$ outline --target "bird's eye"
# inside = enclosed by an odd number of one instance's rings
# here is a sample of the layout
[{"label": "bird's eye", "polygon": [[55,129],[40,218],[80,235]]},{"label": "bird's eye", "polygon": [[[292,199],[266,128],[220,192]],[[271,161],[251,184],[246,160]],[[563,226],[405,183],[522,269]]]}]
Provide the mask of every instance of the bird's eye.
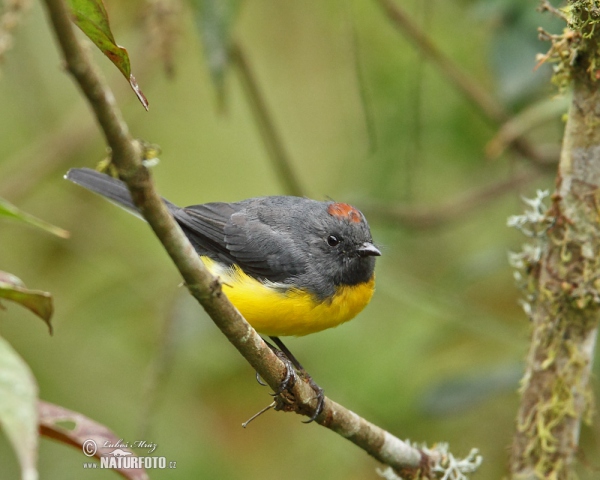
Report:
[{"label": "bird's eye", "polygon": [[333,247],[337,246],[340,242],[340,238],[339,240],[337,236],[331,235],[327,237],[327,242],[329,246]]}]

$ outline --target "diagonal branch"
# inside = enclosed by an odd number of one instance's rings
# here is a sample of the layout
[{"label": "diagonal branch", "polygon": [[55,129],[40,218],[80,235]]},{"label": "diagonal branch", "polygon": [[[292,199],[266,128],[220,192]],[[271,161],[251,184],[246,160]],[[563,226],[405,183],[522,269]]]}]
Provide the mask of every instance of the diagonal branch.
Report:
[{"label": "diagonal branch", "polygon": [[[499,127],[510,119],[510,115],[501,104],[472,78],[462,70],[435,45],[431,40],[410,18],[403,9],[392,0],[376,0],[397,29],[403,33],[435,67],[437,67],[464,97],[469,102],[483,114],[490,124]],[[510,144],[510,148],[541,167],[546,167],[550,159],[532,145],[523,137],[519,136],[513,139]]]},{"label": "diagonal branch", "polygon": [[443,227],[451,222],[464,217],[475,210],[485,206],[491,201],[538,179],[541,175],[540,171],[531,169],[530,171],[526,171],[515,174],[509,178],[481,187],[477,187],[448,199],[436,206],[399,204],[373,203],[368,203],[361,205],[361,210],[370,218],[385,222],[391,222],[417,230],[423,230]]},{"label": "diagonal branch", "polygon": [[[80,47],[74,32],[63,0],[45,0],[49,18],[65,58],[67,68],[88,101],[112,151],[113,161],[122,179],[126,182],[136,205],[162,244],[181,274],[190,292],[198,301],[229,340],[259,374],[273,389],[277,389],[285,373],[285,367],[249,324],[245,320],[222,293],[219,281],[206,270],[189,242],[167,210],[155,189],[149,173],[142,163],[140,146],[131,136],[110,90]],[[440,455],[416,449],[327,398],[324,410],[317,418],[318,423],[338,433],[363,449],[378,460],[411,478],[428,473],[433,461],[440,462]],[[300,381],[294,385],[291,396],[278,400],[280,409],[293,411],[305,415],[311,415],[317,405],[313,390],[306,382]]]},{"label": "diagonal branch", "polygon": [[427,58],[439,69],[462,94],[469,101],[491,121],[496,124],[506,121],[508,116],[503,107],[476,81],[464,72],[437,47],[431,40],[410,18],[404,10],[391,0],[377,0],[381,7],[392,22],[417,48]]},{"label": "diagonal branch", "polygon": [[292,166],[291,160],[279,133],[276,128],[264,98],[246,55],[239,42],[232,42],[230,53],[233,64],[237,67],[241,82],[251,107],[251,109],[274,167],[288,194],[296,196],[304,196],[304,191]]}]

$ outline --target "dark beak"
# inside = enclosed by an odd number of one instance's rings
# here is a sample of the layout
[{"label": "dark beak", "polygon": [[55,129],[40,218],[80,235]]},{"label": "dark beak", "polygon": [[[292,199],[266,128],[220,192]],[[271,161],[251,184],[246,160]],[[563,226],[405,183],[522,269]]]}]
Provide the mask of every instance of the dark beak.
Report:
[{"label": "dark beak", "polygon": [[369,242],[365,242],[357,249],[359,256],[363,257],[370,256],[381,256],[381,252],[371,243]]}]

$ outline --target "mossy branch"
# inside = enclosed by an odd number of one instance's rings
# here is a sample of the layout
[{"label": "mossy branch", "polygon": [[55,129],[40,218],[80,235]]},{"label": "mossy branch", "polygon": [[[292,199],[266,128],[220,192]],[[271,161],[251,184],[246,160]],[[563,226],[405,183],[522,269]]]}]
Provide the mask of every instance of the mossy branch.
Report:
[{"label": "mossy branch", "polygon": [[600,317],[600,228],[598,224],[598,209],[600,178],[600,87],[596,68],[599,53],[595,18],[600,18],[592,1],[571,1],[567,11],[568,27],[562,35],[549,38],[554,42],[546,60],[556,60],[559,66],[555,70],[560,86],[567,80],[574,90],[564,136],[556,189],[552,197],[552,205],[543,218],[532,216],[529,223],[544,222],[550,226],[536,235],[536,245],[528,247],[522,254],[523,285],[527,292],[526,305],[533,327],[532,340],[522,385],[522,397],[512,451],[511,470],[513,480],[560,479],[574,479],[573,465],[582,421],[588,420],[592,407],[592,398],[589,384]]}]

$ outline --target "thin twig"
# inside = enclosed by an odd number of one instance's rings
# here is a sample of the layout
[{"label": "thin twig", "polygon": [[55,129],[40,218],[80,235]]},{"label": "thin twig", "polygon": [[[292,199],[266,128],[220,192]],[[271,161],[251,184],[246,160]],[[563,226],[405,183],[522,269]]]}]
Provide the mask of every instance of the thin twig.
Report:
[{"label": "thin twig", "polygon": [[357,84],[362,115],[365,125],[368,142],[368,153],[372,154],[377,151],[379,142],[376,128],[371,100],[368,95],[363,64],[361,55],[361,51],[354,10],[352,10],[353,2],[350,2],[349,7],[350,12],[348,20],[350,27],[351,47],[353,58],[354,72]]},{"label": "thin twig", "polygon": [[159,403],[162,398],[165,391],[164,387],[172,371],[176,348],[176,332],[180,318],[180,304],[181,294],[177,296],[163,320],[157,346],[151,363],[147,371],[147,376],[144,384],[141,404],[140,407],[140,417],[138,429],[138,438],[147,438],[153,418]]},{"label": "thin twig", "polygon": [[[411,140],[408,145],[409,150],[404,159],[405,172],[404,200],[410,202],[414,200],[414,181],[416,177],[417,165],[424,166],[423,143],[423,100],[425,83],[424,78],[426,59],[417,50],[413,70],[412,68],[411,83],[409,90],[412,116],[410,124],[408,128],[412,130],[410,134]],[[435,8],[433,0],[426,2],[417,1],[420,9],[421,22],[424,29],[427,29],[435,12]]]},{"label": "thin twig", "polygon": [[566,22],[568,22],[568,17],[561,11],[555,7],[547,0],[542,0],[542,1],[539,7],[539,11],[542,12],[548,11],[558,18]]},{"label": "thin twig", "polygon": [[[82,50],[75,35],[63,0],[45,0],[49,16],[69,70],[90,104],[113,153],[113,163],[128,186],[134,202],[161,242],[181,274],[190,292],[204,308],[215,323],[271,388],[276,389],[284,376],[285,368],[283,364],[222,293],[219,281],[210,274],[199,259],[193,248],[168,211],[154,188],[149,172],[142,164],[140,148],[132,138],[110,91]],[[323,412],[315,420],[320,424],[338,433],[362,448],[380,461],[397,469],[410,469],[427,468],[431,458],[420,451],[327,398]],[[293,399],[284,409],[310,416],[317,405],[313,389],[305,382],[296,382],[292,389]]]},{"label": "thin twig", "polygon": [[69,117],[54,131],[45,135],[7,159],[6,163],[0,174],[0,196],[16,202],[24,197],[30,192],[45,178],[54,172],[64,170],[73,157],[74,153],[81,150],[97,139],[98,133],[92,122],[82,121],[80,116],[84,113],[82,109],[75,109]]},{"label": "thin twig", "polygon": [[[509,120],[510,115],[498,101],[479,85],[479,83],[461,69],[434,44],[431,40],[410,18],[403,9],[392,0],[377,0],[388,17],[401,32],[411,41],[424,56],[428,58],[463,95],[473,106],[477,108],[492,125],[499,126]],[[549,162],[524,138],[518,137],[510,144],[511,148],[534,163],[544,165]]]},{"label": "thin twig", "polygon": [[[544,101],[538,102],[524,109],[501,126],[495,135],[488,143],[485,149],[487,158],[492,160],[500,156],[517,138],[522,137],[535,128],[544,123],[557,120],[568,110],[569,102],[569,98],[563,96],[559,99],[548,99]],[[554,172],[558,164],[559,152],[555,150],[550,156],[542,155],[547,158],[546,166]]]},{"label": "thin twig", "polygon": [[[82,121],[82,116],[85,112],[85,105],[77,104],[70,112],[61,118],[56,128],[36,139],[26,147],[1,162],[0,167],[0,196],[16,202],[30,194],[38,184],[48,177],[59,172],[63,172],[72,161],[74,156],[98,139],[99,133],[92,119]],[[110,84],[115,85],[114,90],[117,99],[122,98],[132,101],[131,88],[127,82],[122,82],[121,72],[116,71],[109,79]],[[143,61],[136,63],[136,72],[137,78],[150,77],[149,73],[157,68],[157,62]]]},{"label": "thin twig", "polygon": [[361,209],[370,219],[397,223],[407,227],[419,230],[438,228],[458,219],[485,205],[492,200],[535,180],[541,176],[542,172],[535,170],[517,174],[508,179],[500,181],[490,185],[475,188],[454,198],[447,200],[440,206],[421,206],[383,203],[379,204],[372,203],[362,204]]},{"label": "thin twig", "polygon": [[508,115],[500,104],[472,78],[463,71],[438,48],[431,40],[410,18],[404,10],[391,0],[377,0],[387,15],[398,29],[411,41],[424,56],[430,59],[459,90],[463,93],[464,97],[468,100],[489,119],[495,124],[504,122],[508,119]]},{"label": "thin twig", "polygon": [[246,55],[238,42],[233,42],[230,53],[232,62],[237,68],[239,76],[264,142],[279,178],[284,185],[287,195],[304,196],[304,191],[293,169],[291,160],[286,150],[272,118],[263,95],[259,87]]}]

